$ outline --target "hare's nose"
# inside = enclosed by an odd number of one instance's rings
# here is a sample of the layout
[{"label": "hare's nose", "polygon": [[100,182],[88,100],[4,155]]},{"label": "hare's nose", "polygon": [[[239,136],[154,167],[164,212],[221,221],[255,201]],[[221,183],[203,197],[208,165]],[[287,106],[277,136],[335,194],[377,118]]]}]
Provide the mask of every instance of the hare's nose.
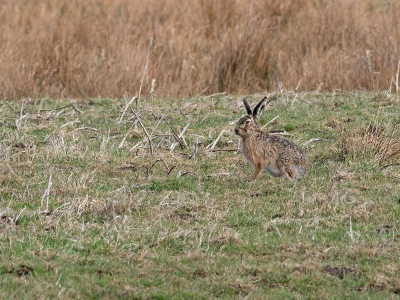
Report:
[{"label": "hare's nose", "polygon": [[239,129],[235,128],[234,132],[235,130],[235,134],[239,134]]}]

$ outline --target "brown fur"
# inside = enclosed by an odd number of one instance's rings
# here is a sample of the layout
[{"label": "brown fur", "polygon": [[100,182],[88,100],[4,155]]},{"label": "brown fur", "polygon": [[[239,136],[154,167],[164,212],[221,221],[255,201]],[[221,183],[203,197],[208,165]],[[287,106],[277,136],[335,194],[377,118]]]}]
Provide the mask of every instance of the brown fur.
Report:
[{"label": "brown fur", "polygon": [[241,137],[242,152],[245,158],[252,164],[255,169],[251,179],[255,180],[261,171],[264,169],[273,176],[278,177],[283,177],[286,179],[294,179],[299,178],[307,172],[308,166],[308,160],[301,148],[291,141],[281,136],[271,134],[261,131],[261,126],[258,117],[266,103],[264,98],[256,107],[251,114],[246,99],[244,99],[245,106],[249,114],[243,117],[239,120],[235,129],[235,133]]}]

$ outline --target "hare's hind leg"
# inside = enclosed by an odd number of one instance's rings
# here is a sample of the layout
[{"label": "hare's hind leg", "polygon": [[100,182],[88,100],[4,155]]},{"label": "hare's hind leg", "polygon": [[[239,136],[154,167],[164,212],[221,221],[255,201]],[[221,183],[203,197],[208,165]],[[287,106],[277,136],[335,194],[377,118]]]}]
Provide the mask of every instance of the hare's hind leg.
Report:
[{"label": "hare's hind leg", "polygon": [[294,170],[289,166],[291,165],[285,165],[281,167],[283,177],[287,180],[291,180],[296,178],[296,174],[295,170]]},{"label": "hare's hind leg", "polygon": [[278,157],[277,162],[278,167],[281,172],[281,176],[288,180],[290,180],[298,178],[300,174],[299,173],[291,158],[291,153],[284,153]]},{"label": "hare's hind leg", "polygon": [[290,165],[285,165],[281,167],[282,172],[285,179],[287,179],[291,180],[300,178],[302,175],[302,171],[298,166],[288,164]]}]

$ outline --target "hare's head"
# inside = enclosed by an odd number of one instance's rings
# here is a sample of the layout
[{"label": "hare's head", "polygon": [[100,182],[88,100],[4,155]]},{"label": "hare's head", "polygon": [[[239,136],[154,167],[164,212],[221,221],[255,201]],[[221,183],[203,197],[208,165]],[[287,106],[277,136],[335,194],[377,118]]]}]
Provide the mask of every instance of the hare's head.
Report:
[{"label": "hare's head", "polygon": [[251,108],[249,104],[246,99],[247,98],[242,99],[247,112],[247,115],[239,119],[235,129],[235,133],[240,136],[244,137],[248,135],[252,132],[255,131],[260,130],[261,126],[261,125],[258,119],[258,115],[260,115],[266,104],[266,101],[267,97],[265,97],[257,104],[253,110]]}]

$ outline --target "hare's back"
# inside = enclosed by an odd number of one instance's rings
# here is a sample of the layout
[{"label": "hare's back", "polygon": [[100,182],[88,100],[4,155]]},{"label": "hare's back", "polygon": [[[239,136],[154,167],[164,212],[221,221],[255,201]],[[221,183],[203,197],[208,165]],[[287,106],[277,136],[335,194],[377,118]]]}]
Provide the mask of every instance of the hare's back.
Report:
[{"label": "hare's back", "polygon": [[279,149],[279,152],[283,153],[284,152],[290,152],[297,153],[297,151],[299,155],[304,156],[304,153],[302,149],[296,144],[290,140],[287,139],[279,135],[271,134],[265,134],[264,137],[264,141],[266,144],[270,144],[272,146],[277,149]]}]

